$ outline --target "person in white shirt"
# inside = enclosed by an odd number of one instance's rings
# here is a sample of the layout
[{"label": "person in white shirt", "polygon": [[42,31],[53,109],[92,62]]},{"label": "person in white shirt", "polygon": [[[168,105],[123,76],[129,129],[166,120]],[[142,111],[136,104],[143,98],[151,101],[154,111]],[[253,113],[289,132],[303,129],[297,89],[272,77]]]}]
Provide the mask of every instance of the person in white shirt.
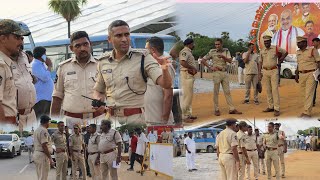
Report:
[{"label": "person in white shirt", "polygon": [[196,146],[195,142],[192,137],[192,132],[188,132],[188,137],[184,140],[184,144],[186,149],[186,153],[187,167],[189,172],[196,171],[198,170],[195,167],[195,158],[196,150]]},{"label": "person in white shirt", "polygon": [[306,152],[308,149],[311,150],[310,147],[311,139],[310,135],[306,135],[308,136],[305,138],[306,146],[306,150],[305,148]]},{"label": "person in white shirt", "polygon": [[125,131],[122,136],[123,141],[124,145],[124,153],[128,153],[129,145],[129,138],[130,140],[129,134],[127,129],[125,129]]},{"label": "person in white shirt", "polygon": [[[145,164],[143,164],[143,160],[145,152],[146,147],[146,143],[149,143],[149,141],[144,133],[142,132],[141,128],[136,128],[136,131],[138,139],[136,151],[136,161],[140,163],[142,167],[142,163],[144,167],[144,169],[146,169],[149,167]],[[139,173],[140,173],[140,171],[136,171]]]},{"label": "person in white shirt", "polygon": [[147,139],[148,137],[149,142],[156,143],[158,139],[158,137],[156,133],[155,135],[153,128],[149,133]]},{"label": "person in white shirt", "polygon": [[32,158],[34,150],[34,140],[31,134],[29,134],[25,141],[25,145],[27,146],[28,150],[29,159],[29,163],[32,163],[33,162]]}]

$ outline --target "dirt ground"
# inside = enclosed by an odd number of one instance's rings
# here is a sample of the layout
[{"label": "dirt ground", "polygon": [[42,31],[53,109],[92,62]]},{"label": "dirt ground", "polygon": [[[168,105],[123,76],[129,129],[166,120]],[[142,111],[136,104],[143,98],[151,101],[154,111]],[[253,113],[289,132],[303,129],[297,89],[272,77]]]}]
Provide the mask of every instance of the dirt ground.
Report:
[{"label": "dirt ground", "polygon": [[[218,117],[214,115],[213,102],[213,92],[207,93],[195,93],[193,99],[192,107],[193,115],[198,116],[198,120],[193,123],[193,125],[200,124],[212,121],[219,120],[223,119],[227,117],[234,117],[240,119],[246,119],[253,120],[254,117],[259,120],[269,119],[274,117],[273,113],[263,113],[262,111],[267,108],[267,104],[266,89],[264,83],[262,85],[263,89],[261,94],[259,94],[259,98],[260,104],[256,106],[253,102],[253,94],[251,94],[250,104],[242,104],[244,99],[245,91],[244,86],[236,89],[232,89],[231,92],[233,102],[237,110],[238,110],[244,113],[241,115],[228,115],[229,110],[226,103],[224,95],[222,90],[220,91],[219,98],[219,105],[221,116]],[[302,97],[301,97],[299,84],[295,83],[294,79],[281,79],[281,84],[279,88],[280,98],[280,110],[281,114],[278,118],[278,120],[293,117],[291,118],[296,118],[303,112],[303,108]],[[312,110],[312,118],[320,118],[320,97],[316,101],[316,106]],[[204,74],[204,79],[211,79],[211,74]],[[320,95],[320,87],[317,90],[318,98]],[[235,81],[236,77],[230,77],[231,81]],[[187,126],[191,124],[185,124]]]}]

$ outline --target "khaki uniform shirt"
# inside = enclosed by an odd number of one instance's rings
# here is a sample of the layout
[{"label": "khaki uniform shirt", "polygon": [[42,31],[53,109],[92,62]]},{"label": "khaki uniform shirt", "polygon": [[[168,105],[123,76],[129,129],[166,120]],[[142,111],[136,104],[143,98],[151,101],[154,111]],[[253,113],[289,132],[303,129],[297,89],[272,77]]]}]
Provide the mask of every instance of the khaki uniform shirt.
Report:
[{"label": "khaki uniform shirt", "polygon": [[[35,105],[36,99],[36,91],[33,83],[31,82],[33,81],[32,77],[30,73],[30,65],[27,58],[26,54],[21,52],[19,56],[17,61],[12,61],[12,69],[14,77],[15,85],[18,91],[18,109],[22,109],[29,110],[30,113],[31,108]],[[25,110],[25,114],[29,114],[26,112]]]},{"label": "khaki uniform shirt", "polygon": [[232,151],[232,147],[238,145],[237,135],[236,132],[231,129],[227,127],[227,128],[219,133],[219,137],[218,140],[217,145],[219,149],[219,152],[223,154],[228,154],[233,153]]},{"label": "khaki uniform shirt", "polygon": [[161,135],[162,140],[168,140],[169,136],[169,133],[167,132],[162,132]]},{"label": "khaki uniform shirt", "polygon": [[92,56],[84,67],[82,67],[75,57],[63,62],[59,64],[59,68],[58,69],[54,87],[53,96],[63,99],[62,109],[69,112],[76,113],[90,113],[95,111],[91,105],[92,101],[81,96],[84,95],[88,97],[92,97],[93,93],[93,88],[96,81],[97,63],[95,59]]},{"label": "khaki uniform shirt", "polygon": [[219,51],[216,49],[211,49],[204,57],[204,59],[208,60],[211,59],[213,60],[213,67],[217,67],[223,69],[221,70],[226,71],[227,67],[227,63],[223,58],[219,58],[218,55],[222,55],[228,57],[226,58],[231,58],[231,56],[230,51],[226,48],[224,48],[220,51]]},{"label": "khaki uniform shirt", "polygon": [[250,135],[252,136],[247,135],[247,141],[245,145],[246,149],[249,150],[253,150],[257,149],[257,139],[255,134]]},{"label": "khaki uniform shirt", "polygon": [[[253,53],[249,55],[249,60],[246,64],[245,62],[245,74],[258,74],[258,69],[259,55],[257,53]],[[242,57],[244,58],[242,59],[245,59],[247,55],[248,52],[244,52]]]},{"label": "khaki uniform shirt", "polygon": [[70,134],[69,141],[69,146],[72,147],[72,150],[76,150],[78,151],[83,150],[83,146],[82,146],[84,143],[83,136],[82,134],[76,135],[77,134],[72,134],[71,136]]},{"label": "khaki uniform shirt", "polygon": [[47,129],[40,125],[34,132],[34,145],[35,151],[38,151],[43,152],[42,144],[47,143],[47,145],[50,155],[53,151],[52,146],[52,142],[49,134]]},{"label": "khaki uniform shirt", "polygon": [[311,70],[316,69],[318,68],[317,63],[320,62],[320,57],[318,52],[317,49],[313,48],[310,48],[303,51],[299,50],[297,52],[297,59],[298,67],[299,71],[307,70]]},{"label": "khaki uniform shirt", "polygon": [[261,146],[263,145],[263,137],[264,136],[260,135],[258,136],[257,137],[257,144]]},{"label": "khaki uniform shirt", "polygon": [[98,146],[100,142],[100,136],[97,132],[92,135],[90,137],[88,144],[88,153],[92,153],[97,152],[99,151]]},{"label": "khaki uniform shirt", "polygon": [[[260,53],[260,61],[262,61],[262,67],[265,68],[271,68],[277,66],[278,54],[277,56],[276,50],[276,46],[271,45],[269,49],[265,48],[262,49]],[[282,53],[283,54],[287,52],[284,49],[280,48],[278,48],[278,52]]]},{"label": "khaki uniform shirt", "polygon": [[284,145],[286,140],[286,136],[284,132],[285,131],[279,130],[278,132],[279,142],[278,140],[278,145]]},{"label": "khaki uniform shirt", "polygon": [[56,130],[52,135],[51,137],[52,141],[54,144],[56,148],[64,149],[67,150],[67,147],[66,136],[63,132],[62,134],[59,130]]},{"label": "khaki uniform shirt", "polygon": [[108,133],[105,133],[103,132],[100,137],[100,141],[98,145],[99,152],[103,152],[108,151],[108,150],[117,148],[117,143],[122,142],[122,140],[121,136],[119,132],[113,129],[110,129]]},{"label": "khaki uniform shirt", "polygon": [[278,141],[279,139],[278,134],[279,133],[275,132],[271,134],[269,133],[264,134],[263,138],[264,140],[264,144],[266,147],[273,148],[277,148],[278,146]]},{"label": "khaki uniform shirt", "polygon": [[169,132],[168,135],[168,143],[172,143],[173,142],[174,134],[173,132]]},{"label": "khaki uniform shirt", "polygon": [[16,116],[17,114],[16,92],[16,87],[14,83],[14,81],[12,69],[12,61],[10,58],[0,51],[0,102],[2,102],[2,106],[4,110],[4,113],[6,117],[12,116]]},{"label": "khaki uniform shirt", "polygon": [[143,52],[143,53],[133,49],[129,49],[128,53],[120,60],[115,59],[114,51],[105,53],[100,59],[97,70],[97,81],[95,84],[94,89],[99,92],[106,94],[107,100],[107,105],[110,106],[122,107],[131,108],[137,108],[144,107],[144,96],[136,94],[129,89],[128,84],[132,90],[138,93],[143,93],[146,89],[146,84],[143,78],[140,70],[141,64],[141,58],[143,54],[145,54],[144,67],[146,76],[152,79],[155,84],[157,80],[162,74],[162,71],[157,61],[147,52]]},{"label": "khaki uniform shirt", "polygon": [[[196,61],[193,55],[192,54],[192,50],[190,48],[186,47],[185,47],[180,51],[179,56],[179,60],[182,61],[186,61],[188,65],[192,66],[196,68]],[[182,66],[181,66],[180,70],[188,70],[188,69]]]},{"label": "khaki uniform shirt", "polygon": [[237,133],[238,145],[238,152],[242,152],[242,148],[245,147],[246,147],[247,139],[247,135],[242,131],[240,129]]}]

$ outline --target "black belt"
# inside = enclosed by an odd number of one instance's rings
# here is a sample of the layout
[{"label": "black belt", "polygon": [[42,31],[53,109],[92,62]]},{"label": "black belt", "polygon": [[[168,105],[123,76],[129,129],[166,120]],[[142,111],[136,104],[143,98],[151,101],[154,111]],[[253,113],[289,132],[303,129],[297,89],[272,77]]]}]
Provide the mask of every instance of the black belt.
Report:
[{"label": "black belt", "polygon": [[253,149],[251,150],[246,150],[249,151],[256,151],[258,149]]}]

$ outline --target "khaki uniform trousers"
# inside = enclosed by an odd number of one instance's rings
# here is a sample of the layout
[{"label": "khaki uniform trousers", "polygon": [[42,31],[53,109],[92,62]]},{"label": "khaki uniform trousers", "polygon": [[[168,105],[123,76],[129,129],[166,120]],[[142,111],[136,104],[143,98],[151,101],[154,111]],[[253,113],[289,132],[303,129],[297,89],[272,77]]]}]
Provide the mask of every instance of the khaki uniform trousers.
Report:
[{"label": "khaki uniform trousers", "polygon": [[195,79],[193,75],[191,75],[186,71],[182,71],[180,72],[181,78],[181,88],[183,92],[181,99],[181,102],[182,118],[186,118],[191,115],[192,115],[192,107],[193,91],[194,83]]},{"label": "khaki uniform trousers", "polygon": [[36,168],[36,169],[38,180],[46,180],[48,179],[48,175],[50,168],[50,161],[48,157],[42,152],[38,151],[35,151],[34,156],[33,154],[33,158]]},{"label": "khaki uniform trousers", "polygon": [[285,174],[285,167],[284,154],[283,149],[284,151],[284,146],[280,146],[279,148],[278,146],[278,153],[280,160],[281,168],[281,172],[284,177]]},{"label": "khaki uniform trousers", "polygon": [[102,119],[104,119],[105,115],[103,115],[105,114],[101,115],[95,118],[91,119],[87,119],[75,118],[67,116],[64,116],[64,121],[65,119],[66,124],[71,131],[74,132],[73,130],[73,126],[76,124],[85,126],[89,125],[90,123],[99,124]]},{"label": "khaki uniform trousers", "polygon": [[246,161],[244,160],[246,159],[244,154],[239,154],[240,165],[240,169],[238,173],[238,180],[244,180],[245,174]]},{"label": "khaki uniform trousers", "polygon": [[113,152],[105,154],[100,154],[100,166],[102,174],[102,180],[109,180],[109,173],[110,171],[111,180],[118,180],[117,168],[113,168],[113,161],[116,161],[117,155],[117,151],[113,151]]},{"label": "khaki uniform trousers", "polygon": [[183,144],[179,145],[181,146],[181,156],[185,157],[186,155],[185,145]]},{"label": "khaki uniform trousers", "polygon": [[256,74],[246,74],[245,77],[245,83],[246,89],[245,100],[249,100],[250,98],[251,85],[253,86],[254,94],[254,101],[258,101],[258,92],[257,88],[258,80],[258,75]]},{"label": "khaki uniform trousers", "polygon": [[231,111],[235,109],[234,104],[233,106],[231,95],[229,83],[229,78],[227,72],[219,71],[217,71],[212,73],[213,75],[214,91],[214,95],[213,99],[214,103],[214,107],[215,111],[218,111],[219,109],[219,95],[220,85],[221,83],[222,87],[226,100],[228,107],[229,105],[229,110]]},{"label": "khaki uniform trousers", "polygon": [[93,180],[101,180],[101,174],[100,165],[96,165],[95,163],[98,155],[98,153],[90,155],[88,157],[88,162],[90,170],[92,177]]},{"label": "khaki uniform trousers", "polygon": [[237,174],[238,172],[236,168],[236,162],[232,154],[219,154],[219,159],[218,159],[221,170],[222,180],[236,180],[237,178]]},{"label": "khaki uniform trousers", "polygon": [[68,156],[66,152],[60,152],[62,153],[57,153],[55,154],[56,162],[56,180],[66,180],[67,178],[68,161]]},{"label": "khaki uniform trousers", "polygon": [[276,177],[277,180],[280,180],[280,175],[279,162],[279,158],[278,151],[276,150],[267,150],[266,153],[266,160],[267,170],[267,174],[268,180],[270,180],[272,176],[271,173],[271,164],[273,163],[275,169]]},{"label": "khaki uniform trousers", "polygon": [[129,116],[110,116],[109,112],[105,117],[107,119],[114,123],[115,125],[119,123],[119,124],[123,125],[124,124],[146,124],[144,113],[144,109],[142,107],[142,113],[140,114],[136,114]]},{"label": "khaki uniform trousers", "polygon": [[254,171],[254,178],[257,179],[258,179],[258,169],[259,159],[257,150],[253,151],[247,151],[250,162],[251,162],[251,165],[250,165],[247,164],[246,167],[247,179],[250,180],[250,170],[251,166],[252,164],[253,165]]},{"label": "khaki uniform trousers", "polygon": [[311,111],[313,106],[313,99],[316,86],[317,81],[315,81],[313,74],[313,72],[308,72],[310,73],[303,73],[305,74],[299,73],[300,78],[299,76],[300,91],[303,98],[304,106],[304,114],[311,115]]},{"label": "khaki uniform trousers", "polygon": [[73,152],[74,158],[73,160],[72,158],[72,172],[73,180],[77,180],[79,178],[76,178],[77,171],[78,167],[80,168],[83,176],[83,179],[81,180],[86,180],[87,175],[85,163],[84,154],[76,152]]},{"label": "khaki uniform trousers", "polygon": [[263,73],[263,79],[265,83],[266,87],[267,95],[268,108],[278,110],[276,111],[280,111],[280,106],[279,89],[278,91],[279,83],[278,85],[279,74],[277,69],[271,70],[265,70],[264,68]]},{"label": "khaki uniform trousers", "polygon": [[24,128],[36,127],[38,125],[37,122],[35,113],[33,109],[31,109],[33,110],[29,113],[25,115],[23,115],[19,114],[19,132],[21,132],[25,129]]}]

